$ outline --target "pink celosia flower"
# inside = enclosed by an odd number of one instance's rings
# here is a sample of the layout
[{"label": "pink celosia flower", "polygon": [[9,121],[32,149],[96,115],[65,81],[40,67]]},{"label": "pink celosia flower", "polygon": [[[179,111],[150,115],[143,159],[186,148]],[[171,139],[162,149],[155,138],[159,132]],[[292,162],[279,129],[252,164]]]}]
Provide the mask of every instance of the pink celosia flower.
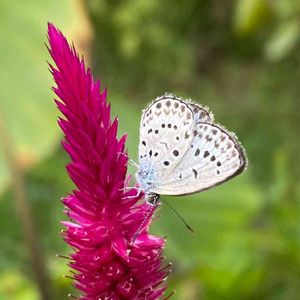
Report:
[{"label": "pink celosia flower", "polygon": [[110,107],[106,101],[106,91],[100,93],[100,81],[95,82],[89,69],[85,69],[84,61],[79,59],[74,47],[70,47],[62,33],[54,25],[48,24],[49,51],[57,67],[49,65],[57,86],[53,89],[60,100],[54,100],[65,118],[59,118],[59,124],[65,135],[63,146],[71,158],[71,162],[67,166],[67,171],[77,188],[69,195],[62,200],[67,208],[66,214],[72,219],[63,223],[67,228],[64,235],[66,242],[73,247],[75,252],[70,255],[69,265],[75,270],[74,281],[74,286],[83,292],[79,299],[89,300],[96,299],[158,299],[164,293],[165,289],[163,282],[168,272],[168,267],[162,268],[162,249],[164,245],[164,240],[148,233],[149,221],[145,224],[133,245],[130,243],[149,208],[146,203],[138,203],[140,197],[135,189],[123,190],[127,185],[126,175],[128,158],[124,149],[125,136],[117,140],[117,132],[118,120],[110,120]]}]

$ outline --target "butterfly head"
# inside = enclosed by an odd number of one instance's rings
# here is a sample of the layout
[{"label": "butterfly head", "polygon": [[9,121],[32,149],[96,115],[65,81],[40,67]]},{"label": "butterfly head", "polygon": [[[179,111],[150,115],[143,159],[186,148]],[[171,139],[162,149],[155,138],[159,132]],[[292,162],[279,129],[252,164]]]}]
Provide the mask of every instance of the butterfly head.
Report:
[{"label": "butterfly head", "polygon": [[159,205],[160,195],[155,193],[150,193],[145,195],[145,199],[148,204],[152,206],[156,206],[155,207]]}]

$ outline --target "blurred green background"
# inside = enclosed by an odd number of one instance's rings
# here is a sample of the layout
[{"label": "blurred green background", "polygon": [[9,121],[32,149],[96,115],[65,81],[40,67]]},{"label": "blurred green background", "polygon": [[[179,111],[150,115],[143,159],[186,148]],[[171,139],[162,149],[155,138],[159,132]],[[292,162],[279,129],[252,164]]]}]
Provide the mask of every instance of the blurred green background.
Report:
[{"label": "blurred green background", "polygon": [[168,260],[173,262],[173,270],[168,280],[169,291],[176,290],[173,299],[202,299],[207,300],[230,299],[300,300],[300,170],[299,166],[300,150],[300,0],[239,0],[233,1],[201,0],[177,1],[139,0],[39,1],[35,0],[11,1],[0,0],[0,121],[0,229],[0,299],[27,300],[40,299],[24,238],[24,209],[18,200],[18,191],[25,183],[26,197],[32,207],[35,236],[45,260],[43,266],[49,274],[52,299],[66,299],[66,295],[72,291],[69,280],[61,276],[68,273],[65,260],[55,257],[57,253],[66,254],[70,251],[60,236],[63,205],[59,200],[73,188],[64,168],[68,160],[60,145],[61,134],[56,123],[57,115],[50,87],[53,83],[45,61],[50,59],[45,47],[47,21],[54,22],[88,59],[96,78],[101,78],[103,85],[107,87],[113,115],[119,115],[119,133],[128,132],[127,146],[131,157],[136,160],[137,152],[139,119],[141,111],[148,102],[167,91],[209,106],[218,122],[237,133],[248,153],[249,165],[247,172],[225,184],[203,193],[186,197],[169,198],[169,202],[180,212],[196,231],[195,235],[190,234],[175,215],[166,207],[162,207],[151,231],[167,238],[165,254]]}]

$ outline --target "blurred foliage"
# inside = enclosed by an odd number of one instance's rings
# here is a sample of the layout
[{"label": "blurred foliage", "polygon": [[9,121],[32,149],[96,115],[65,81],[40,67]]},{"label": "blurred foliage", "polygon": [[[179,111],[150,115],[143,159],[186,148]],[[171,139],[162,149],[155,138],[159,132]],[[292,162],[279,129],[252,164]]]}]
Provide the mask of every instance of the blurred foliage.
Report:
[{"label": "blurred foliage", "polygon": [[[45,45],[44,47],[47,22],[54,22],[67,32],[72,34],[79,25],[76,18],[79,14],[75,9],[75,5],[68,1],[39,1],[35,0],[19,1],[10,1],[0,0],[0,36],[1,61],[0,78],[1,85],[0,94],[0,116],[7,124],[18,162],[25,168],[30,168],[41,159],[53,152],[58,138],[58,133],[55,120],[57,113],[55,106],[47,105],[52,94],[50,89],[52,80],[47,67],[47,61],[49,57]],[[0,148],[0,194],[9,181],[9,173],[3,157],[3,152]]]},{"label": "blurred foliage", "polygon": [[[237,133],[247,150],[249,158],[249,168],[245,174],[221,186],[201,194],[178,198],[167,198],[192,226],[197,232],[191,236],[168,208],[163,206],[159,213],[161,217],[154,223],[153,232],[167,237],[166,256],[173,264],[173,271],[169,278],[169,291],[178,290],[172,299],[259,299],[292,300],[300,299],[300,188],[298,184],[300,178],[299,157],[300,106],[299,102],[300,54],[299,34],[300,0],[242,0],[221,2],[216,0],[164,1],[119,0],[109,1],[89,0],[87,6],[95,33],[92,55],[92,69],[107,87],[114,115],[119,115],[121,133],[128,132],[129,155],[135,160],[137,156],[139,113],[151,99],[166,92],[173,92],[180,96],[189,97],[210,107],[215,114],[216,120]],[[72,186],[63,169],[68,157],[61,151],[52,146],[52,155],[29,171],[26,177],[28,190],[32,203],[53,278],[62,300],[67,292],[69,282],[60,277],[65,271],[65,262],[55,258],[55,253],[65,253],[69,251],[59,235],[62,206],[58,199],[71,190]],[[28,275],[28,267],[21,236],[19,220],[13,217],[12,193],[8,190],[0,201],[0,219],[3,232],[0,238],[0,280],[5,283],[0,290],[0,299],[25,299],[27,293],[31,293],[31,299],[35,299],[36,292]],[[49,96],[36,93],[19,100],[26,110],[12,112],[24,115],[30,108],[30,101],[43,101],[44,112],[52,111],[54,106]],[[17,81],[23,84],[29,80],[26,92],[32,92],[33,79],[21,73]],[[47,67],[38,54],[35,58],[40,70]],[[8,77],[4,87],[15,87],[16,80]],[[49,80],[38,84],[44,89],[50,86]],[[25,129],[19,134],[25,139],[29,134]],[[16,116],[11,119],[17,124],[23,118]],[[32,74],[32,69],[27,65],[26,74]],[[54,125],[54,121],[48,118],[43,121]],[[42,42],[34,47],[44,49]],[[13,67],[19,69],[21,62]],[[31,116],[29,121],[37,123]],[[134,169],[130,167],[129,172],[134,173]]]}]

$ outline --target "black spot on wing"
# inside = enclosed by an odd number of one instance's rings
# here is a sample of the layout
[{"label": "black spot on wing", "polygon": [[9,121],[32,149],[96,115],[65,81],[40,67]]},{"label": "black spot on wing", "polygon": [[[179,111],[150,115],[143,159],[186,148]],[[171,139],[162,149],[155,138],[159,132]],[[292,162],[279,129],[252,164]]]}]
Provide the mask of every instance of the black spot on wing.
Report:
[{"label": "black spot on wing", "polygon": [[197,170],[193,169],[192,170],[194,174],[194,176],[196,179],[198,174]]}]

